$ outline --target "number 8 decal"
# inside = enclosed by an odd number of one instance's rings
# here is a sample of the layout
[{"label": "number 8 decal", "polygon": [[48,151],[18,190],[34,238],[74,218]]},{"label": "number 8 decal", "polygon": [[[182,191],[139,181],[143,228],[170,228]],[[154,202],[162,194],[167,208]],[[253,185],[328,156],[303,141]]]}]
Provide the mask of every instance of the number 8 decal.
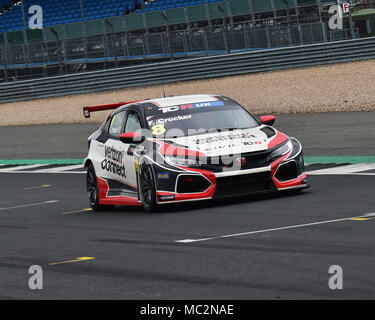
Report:
[{"label": "number 8 decal", "polygon": [[166,129],[164,125],[165,124],[159,124],[161,125],[156,125],[152,127],[152,134],[155,136],[164,134],[167,130]]}]

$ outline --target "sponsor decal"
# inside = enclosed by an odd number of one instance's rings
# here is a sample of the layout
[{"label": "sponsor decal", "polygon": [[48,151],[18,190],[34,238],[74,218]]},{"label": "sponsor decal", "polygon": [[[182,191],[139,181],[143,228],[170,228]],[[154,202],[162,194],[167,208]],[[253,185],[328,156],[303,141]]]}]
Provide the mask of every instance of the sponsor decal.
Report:
[{"label": "sponsor decal", "polygon": [[262,141],[252,141],[250,142],[244,142],[243,145],[248,146],[258,145],[262,145]]},{"label": "sponsor decal", "polygon": [[105,146],[105,158],[112,160],[116,162],[121,163],[123,162],[124,155],[124,151],[119,151],[114,148],[115,147]]},{"label": "sponsor decal", "polygon": [[173,112],[181,110],[181,111],[191,109],[200,108],[213,107],[220,106],[224,106],[224,102],[222,101],[217,101],[213,102],[205,102],[192,104],[188,104],[184,105],[167,107],[161,108],[158,110],[163,111],[163,113]]},{"label": "sponsor decal", "polygon": [[238,157],[240,158],[236,158],[235,162],[236,161],[237,168],[238,167],[242,167],[246,166],[246,158],[244,157]]},{"label": "sponsor decal", "polygon": [[106,159],[101,162],[101,167],[102,169],[120,176],[124,178],[126,178],[125,166],[117,164],[109,160]]},{"label": "sponsor decal", "polygon": [[175,200],[175,195],[162,195],[164,196],[159,196],[159,201],[171,201]]},{"label": "sponsor decal", "polygon": [[170,179],[170,174],[167,172],[162,172],[158,173],[158,179],[166,179],[164,180]]},{"label": "sponsor decal", "polygon": [[136,146],[134,145],[130,145],[127,151],[127,154],[131,156],[133,155],[136,148]]},{"label": "sponsor decal", "polygon": [[170,122],[180,121],[184,120],[188,120],[192,118],[192,115],[188,115],[184,116],[179,116],[168,118],[157,119],[156,121],[149,121],[149,126],[151,126],[159,124],[163,125]]},{"label": "sponsor decal", "polygon": [[229,148],[236,148],[240,147],[240,144],[236,144],[235,143],[231,144],[223,144],[212,146],[205,146],[207,147],[199,146],[198,145],[197,150],[205,151],[206,152],[210,152],[215,150],[219,150]]},{"label": "sponsor decal", "polygon": [[243,146],[249,146],[258,145],[262,145],[262,142],[260,141],[255,141],[253,142],[233,143],[226,144],[212,145],[208,145],[202,146],[198,145],[196,148],[196,149],[201,151],[210,152],[215,150],[219,150],[231,148],[239,148]]},{"label": "sponsor decal", "polygon": [[135,159],[134,164],[135,164],[135,168],[137,173],[139,172],[139,163],[138,159]]},{"label": "sponsor decal", "polygon": [[[238,148],[246,146],[262,145],[264,143],[260,140],[254,140],[259,138],[249,133],[240,133],[236,134],[232,133],[228,135],[222,135],[200,138],[193,140],[196,144],[196,149],[199,150],[208,152],[218,150],[229,148]],[[251,141],[241,141],[241,139],[254,139]]]},{"label": "sponsor decal", "polygon": [[[257,138],[256,136],[248,133],[242,133],[234,134],[232,133],[228,135],[222,135],[204,138],[200,138],[193,140],[196,144],[209,144],[217,142],[232,140],[241,139],[253,138]],[[261,145],[261,141],[259,141],[260,143]]]},{"label": "sponsor decal", "polygon": [[136,153],[142,155],[145,153],[146,148],[142,145],[141,145],[137,147],[136,147],[134,151],[134,153]]},{"label": "sponsor decal", "polygon": [[105,151],[105,159],[101,163],[101,167],[102,169],[120,176],[124,178],[126,178],[125,166],[121,163],[123,163],[124,155],[124,151],[121,151],[117,150],[113,147],[109,146],[105,146],[104,153]]}]

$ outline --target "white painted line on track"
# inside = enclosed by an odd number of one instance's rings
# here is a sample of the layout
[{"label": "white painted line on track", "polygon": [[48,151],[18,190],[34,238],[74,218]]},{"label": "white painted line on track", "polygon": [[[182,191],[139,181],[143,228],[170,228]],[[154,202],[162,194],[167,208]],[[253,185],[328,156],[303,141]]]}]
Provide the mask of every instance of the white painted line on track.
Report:
[{"label": "white painted line on track", "polygon": [[86,174],[86,171],[66,171],[44,171],[46,172],[38,171],[14,171],[10,172],[4,171],[0,171],[0,173],[4,173],[19,174],[56,174]]},{"label": "white painted line on track", "polygon": [[310,175],[335,175],[356,174],[365,171],[374,170],[375,168],[375,164],[371,164],[361,163],[360,164],[356,164],[341,166],[323,169],[312,171],[308,171],[307,174]]},{"label": "white painted line on track", "polygon": [[56,203],[60,201],[58,200],[49,200],[51,201],[47,201],[39,203],[27,204],[15,206],[10,207],[0,208],[0,211],[3,211],[8,210],[21,208],[28,207],[44,205],[49,204]]},{"label": "white painted line on track", "polygon": [[21,171],[31,169],[47,166],[47,164],[35,164],[33,165],[15,166],[15,167],[3,169],[0,169],[0,172],[6,172]]},{"label": "white painted line on track", "polygon": [[331,223],[344,221],[352,219],[364,218],[375,217],[375,212],[369,213],[359,216],[343,218],[336,219],[309,223],[296,225],[287,226],[268,229],[253,231],[239,233],[223,235],[198,239],[186,239],[173,241],[176,243],[185,243],[185,244],[201,242],[220,239],[229,238],[239,237],[241,236],[257,234],[283,230],[294,229],[312,226]]},{"label": "white painted line on track", "polygon": [[83,165],[81,164],[77,165],[65,166],[53,168],[47,169],[35,170],[34,173],[47,173],[51,172],[56,173],[66,171],[79,169],[83,169]]}]

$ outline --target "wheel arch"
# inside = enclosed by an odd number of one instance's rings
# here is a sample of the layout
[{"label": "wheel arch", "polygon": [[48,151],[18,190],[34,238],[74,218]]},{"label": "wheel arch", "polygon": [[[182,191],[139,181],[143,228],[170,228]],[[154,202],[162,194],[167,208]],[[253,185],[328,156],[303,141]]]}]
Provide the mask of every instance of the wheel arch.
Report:
[{"label": "wheel arch", "polygon": [[154,165],[153,161],[152,161],[146,157],[143,157],[140,162],[139,165],[139,171],[138,173],[139,177],[142,171],[142,166],[146,166],[146,167],[150,168],[155,184],[156,182],[156,178]]},{"label": "wheel arch", "polygon": [[90,159],[85,159],[84,164],[84,168],[87,168],[91,165],[89,164],[93,164],[93,163]]}]

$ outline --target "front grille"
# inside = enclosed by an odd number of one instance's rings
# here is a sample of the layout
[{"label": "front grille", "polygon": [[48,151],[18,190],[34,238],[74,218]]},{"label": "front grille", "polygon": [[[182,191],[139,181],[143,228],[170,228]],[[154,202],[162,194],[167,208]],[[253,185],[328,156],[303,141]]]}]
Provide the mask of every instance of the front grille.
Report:
[{"label": "front grille", "polygon": [[209,188],[211,184],[209,181],[201,176],[193,175],[182,175],[178,177],[177,186],[177,192],[180,193],[196,193],[203,192]]},{"label": "front grille", "polygon": [[272,181],[270,172],[262,172],[253,174],[241,175],[225,177],[219,177],[216,181],[216,185],[215,196],[219,197],[226,196],[245,194],[274,191],[275,187]]},{"label": "front grille", "polygon": [[291,161],[284,164],[281,164],[277,171],[275,175],[276,179],[277,179],[282,182],[285,181],[292,180],[297,178],[299,174],[297,168],[297,166],[295,161]]},{"label": "front grille", "polygon": [[[270,149],[264,151],[247,153],[243,154],[217,157],[207,158],[206,163],[200,165],[199,168],[202,169],[214,172],[223,172],[224,170],[228,171],[241,169],[243,170],[266,167],[270,165],[275,159],[271,155],[274,149]],[[236,159],[242,157],[246,159],[246,164],[240,168],[236,164]]]},{"label": "front grille", "polygon": [[275,177],[278,180],[282,182],[291,180],[295,179],[303,173],[305,172],[305,168],[303,155],[301,153],[300,155],[290,162],[282,163],[277,170]]}]

